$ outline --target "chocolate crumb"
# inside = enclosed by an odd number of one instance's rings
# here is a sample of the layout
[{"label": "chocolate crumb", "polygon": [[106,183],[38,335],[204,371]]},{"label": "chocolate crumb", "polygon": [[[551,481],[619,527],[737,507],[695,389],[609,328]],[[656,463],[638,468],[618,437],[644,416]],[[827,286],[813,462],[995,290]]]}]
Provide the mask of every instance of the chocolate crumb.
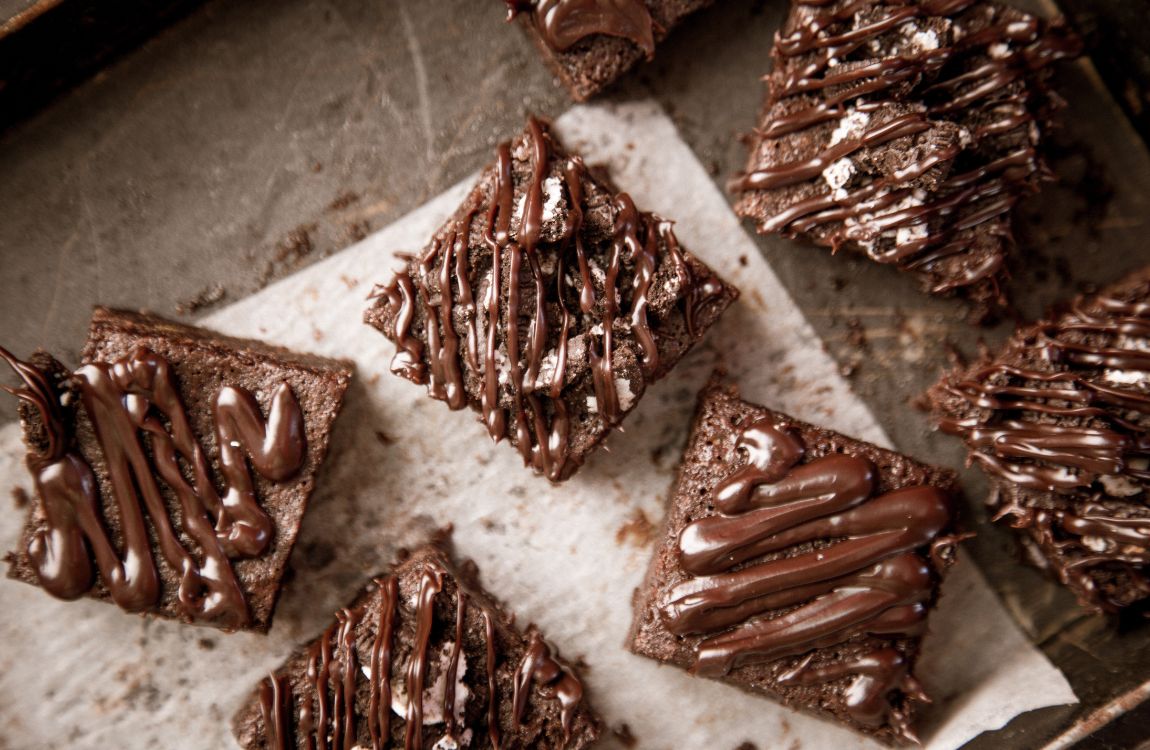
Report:
[{"label": "chocolate crumb", "polygon": [[30,503],[30,499],[28,493],[21,487],[14,487],[11,492],[13,502],[15,509],[25,509]]},{"label": "chocolate crumb", "polygon": [[628,724],[624,722],[618,727],[611,730],[616,739],[624,746],[628,748],[633,748],[638,746],[638,741]]},{"label": "chocolate crumb", "polygon": [[630,519],[620,526],[616,533],[615,538],[617,544],[631,543],[638,547],[643,547],[648,545],[654,537],[656,528],[641,509],[636,508]]}]

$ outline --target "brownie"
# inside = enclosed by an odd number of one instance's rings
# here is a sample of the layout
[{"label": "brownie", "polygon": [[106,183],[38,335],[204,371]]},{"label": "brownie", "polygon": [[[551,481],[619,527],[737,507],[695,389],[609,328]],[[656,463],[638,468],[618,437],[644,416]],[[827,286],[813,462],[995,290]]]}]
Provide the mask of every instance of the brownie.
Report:
[{"label": "brownie", "polygon": [[795,2],[781,34],[775,40],[765,102],[753,137],[746,171],[731,180],[738,215],[754,220],[759,231],[803,239],[835,250],[847,249],[914,275],[926,292],[961,296],[970,302],[972,320],[990,320],[1008,303],[1003,286],[1012,249],[1011,210],[1022,197],[1036,191],[1046,174],[1039,147],[1055,100],[1045,85],[1052,61],[1078,54],[1078,41],[1060,24],[1052,24],[995,2],[954,1],[833,0],[829,2]]},{"label": "brownie", "polygon": [[131,312],[96,307],[79,368],[72,373],[42,350],[23,363],[1,348],[0,353],[24,382],[10,391],[20,399],[20,414],[36,496],[17,550],[9,554],[9,577],[36,585],[68,601],[83,596],[112,601],[124,609],[231,630],[268,631],[287,562],[329,441],[329,434],[351,376],[350,365]]},{"label": "brownie", "polygon": [[1150,606],[1150,507],[1146,504],[1150,478],[1150,270],[1148,266],[1094,295],[1077,299],[1065,311],[1036,324],[1020,326],[997,354],[986,353],[977,362],[944,375],[927,396],[939,429],[961,437],[969,448],[969,460],[985,471],[993,488],[988,501],[996,517],[1017,529],[1030,559],[1070,588],[1085,606],[1110,613],[1147,611]]},{"label": "brownie", "polygon": [[669,220],[638,210],[627,193],[617,193],[586,169],[580,157],[566,153],[546,124],[532,118],[524,133],[498,147],[496,163],[488,167],[459,209],[386,286],[377,286],[364,319],[398,345],[391,371],[427,388],[429,394],[457,410],[469,406],[479,413],[492,440],[509,439],[529,465],[555,482],[568,478],[639,400],[650,383],[664,376],[701,337],[739,293],[678,243]]},{"label": "brownie", "polygon": [[520,19],[522,27],[532,40],[551,69],[561,80],[575,100],[581,102],[588,100],[621,76],[642,59],[652,60],[657,45],[687,16],[711,4],[715,0],[504,0],[508,8],[508,20]]},{"label": "brownie", "polygon": [[940,576],[953,559],[952,510],[957,481],[952,473],[741,400],[736,390],[715,380],[700,393],[697,415],[672,493],[661,539],[643,584],[636,592],[629,646],[633,652],[842,723],[885,743],[913,742],[916,705],[928,701],[913,673],[928,615],[937,601]]},{"label": "brownie", "polygon": [[589,706],[580,677],[533,625],[520,631],[509,613],[480,586],[475,563],[453,564],[448,541],[439,540],[417,551],[387,574],[376,578],[319,637],[300,650],[260,683],[233,720],[235,735],[244,749],[312,748],[330,738],[332,748],[393,748],[450,750],[465,747],[523,748],[579,750],[594,742],[602,727]]}]

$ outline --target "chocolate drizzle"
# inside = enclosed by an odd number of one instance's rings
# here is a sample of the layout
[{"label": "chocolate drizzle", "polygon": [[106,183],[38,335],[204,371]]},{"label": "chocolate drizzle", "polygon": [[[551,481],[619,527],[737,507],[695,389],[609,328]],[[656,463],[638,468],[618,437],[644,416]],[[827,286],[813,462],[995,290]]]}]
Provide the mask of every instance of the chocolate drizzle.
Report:
[{"label": "chocolate drizzle", "polygon": [[524,720],[528,693],[533,682],[561,703],[561,719],[565,742],[570,739],[575,710],[582,700],[583,692],[582,683],[568,667],[555,659],[549,646],[537,631],[531,631],[528,648],[516,670],[513,687],[513,725],[517,730]]},{"label": "chocolate drizzle", "polygon": [[508,7],[508,20],[512,20],[520,13],[526,13],[546,45],[556,52],[566,51],[585,38],[598,34],[618,37],[629,40],[642,49],[648,59],[653,57],[655,48],[654,25],[646,5],[640,0],[505,0]]},{"label": "chocolate drizzle", "polygon": [[[1054,561],[1057,576],[1108,611],[1123,607],[1090,579],[1097,566],[1122,569],[1131,585],[1150,597],[1150,579],[1143,566],[1150,564],[1150,520],[1141,497],[1150,485],[1150,354],[1145,350],[1150,337],[1150,304],[1106,294],[1080,300],[1061,317],[1017,331],[999,357],[939,384],[935,398],[948,404],[938,423],[941,430],[962,437],[970,449],[970,457],[993,476],[1039,498],[1049,492],[1051,502],[1029,505],[1013,493],[1000,500],[997,518],[1007,518],[1014,527],[1030,529],[1040,548]],[[1136,508],[1135,513],[1115,507],[1115,502]]]},{"label": "chocolate drizzle", "polygon": [[[781,192],[769,215],[756,215],[762,231],[807,236],[836,250],[844,246],[864,250],[873,260],[923,274],[935,294],[975,285],[999,275],[1009,237],[991,222],[1005,216],[1021,196],[1034,191],[1044,169],[1035,149],[1039,125],[1035,115],[1046,101],[1041,72],[1054,61],[1078,54],[1079,44],[1059,26],[1046,27],[1034,18],[972,0],[841,0],[796,3],[787,27],[775,41],[775,71],[768,76],[768,118],[753,152],[752,163],[764,153],[792,153],[802,137],[826,143],[814,155],[754,168],[731,181],[732,191],[783,191],[800,183],[819,181],[816,191]],[[859,152],[886,144],[913,155],[911,162],[898,168],[859,161]],[[1004,235],[987,242],[987,228]]]},{"label": "chocolate drizzle", "polygon": [[[844,693],[844,707],[853,720],[868,726],[892,725],[899,734],[911,738],[903,700],[926,700],[899,648],[862,639],[863,651],[835,660],[821,650],[859,641],[862,636],[895,640],[919,635],[924,631],[926,610],[934,597],[935,575],[921,552],[950,524],[949,498],[931,486],[911,486],[876,496],[877,470],[867,459],[836,453],[801,464],[805,450],[798,437],[762,419],[743,427],[736,448],[747,455],[747,463],[715,487],[709,498],[718,514],[695,519],[683,529],[677,541],[682,569],[691,576],[665,592],[659,611],[668,631],[678,636],[703,636],[696,648],[694,673],[718,677],[742,666],[807,655],[776,676],[779,685],[808,685],[850,678]],[[892,701],[891,691],[899,691],[906,697]]]},{"label": "chocolate drizzle", "polygon": [[[498,442],[509,435],[525,463],[555,482],[567,478],[577,467],[570,454],[571,430],[569,353],[576,333],[583,344],[594,394],[594,417],[607,429],[616,425],[630,406],[621,396],[616,337],[619,331],[630,331],[639,347],[641,375],[645,381],[661,375],[657,320],[652,313],[653,284],[663,262],[670,262],[676,284],[665,287],[677,294],[690,335],[696,335],[700,314],[723,293],[722,283],[711,277],[695,279],[669,223],[639,210],[624,192],[612,197],[610,209],[612,220],[605,270],[597,268],[590,257],[585,223],[587,170],[579,157],[556,157],[549,131],[533,117],[521,146],[529,169],[518,199],[512,143],[500,144],[485,193],[487,211],[476,227],[476,206],[439,233],[424,253],[373,296],[386,298],[389,332],[398,347],[391,368],[394,373],[428,387],[428,394],[458,409],[477,400],[490,436]],[[563,205],[563,220],[557,228],[548,207]],[[481,254],[472,255],[473,239],[489,252],[490,268]],[[636,393],[640,384],[628,382],[629,392]],[[622,288],[629,272],[630,290]],[[476,289],[484,299],[477,305]]]},{"label": "chocolate drizzle", "polygon": [[[376,579],[377,595],[360,607],[340,610],[335,623],[309,648],[294,731],[306,747],[313,750],[349,750],[355,747],[365,725],[372,750],[392,747],[391,711],[402,712],[404,750],[418,750],[426,746],[424,727],[440,720],[428,720],[425,699],[438,689],[427,685],[432,641],[440,635],[437,620],[438,600],[449,577],[448,570],[432,558],[421,563],[417,586],[407,601],[412,602],[411,649],[403,671],[404,685],[398,697],[391,679],[396,636],[402,630],[399,580],[393,576]],[[462,681],[468,614],[474,610],[482,624],[487,706],[484,713],[487,740],[494,750],[501,748],[498,646],[495,619],[485,606],[470,603],[462,588],[456,585],[452,633],[446,664],[438,679],[444,684],[441,706],[444,731],[437,745],[465,744],[463,736],[471,736],[471,747],[484,747],[475,728],[458,725],[468,715],[457,682]],[[538,634],[532,630],[527,648],[513,674],[512,730],[519,732],[527,712],[528,695],[535,688],[547,699],[558,701],[564,737],[570,740],[576,711],[582,700],[583,686],[572,670],[558,658]],[[287,677],[272,675],[261,683],[257,691],[264,734],[269,747],[296,747],[292,742],[293,695]],[[356,631],[364,623],[375,632],[370,638],[357,638]],[[362,655],[357,651],[359,643],[370,643],[370,653]],[[366,694],[367,717],[357,714]],[[366,692],[357,675],[365,674]]]},{"label": "chocolate drizzle", "polygon": [[[248,465],[270,481],[289,480],[303,464],[306,448],[302,412],[289,386],[282,382],[274,391],[266,423],[256,399],[244,389],[225,386],[212,403],[225,492],[218,494],[206,455],[192,429],[168,361],[142,347],[113,363],[86,363],[70,377],[68,387],[77,393],[100,446],[115,507],[122,551],[118,550],[104,520],[99,484],[88,463],[75,446],[73,426],[63,419],[58,403],[62,396],[44,371],[0,349],[0,354],[24,381],[23,387],[7,390],[36,408],[47,437],[46,450],[29,452],[27,460],[40,496],[43,525],[33,533],[26,552],[43,587],[58,598],[76,599],[94,586],[93,562],[112,600],[128,611],[148,611],[160,602],[161,586],[155,551],[179,577],[177,599],[180,615],[190,621],[210,622],[229,629],[243,627],[250,619],[246,601],[230,559],[259,557],[269,548],[274,532],[270,519],[258,503]],[[179,515],[170,516],[164,488],[178,500]],[[195,543],[200,559],[181,542],[181,533]],[[155,536],[159,550],[153,550],[149,529]]]}]

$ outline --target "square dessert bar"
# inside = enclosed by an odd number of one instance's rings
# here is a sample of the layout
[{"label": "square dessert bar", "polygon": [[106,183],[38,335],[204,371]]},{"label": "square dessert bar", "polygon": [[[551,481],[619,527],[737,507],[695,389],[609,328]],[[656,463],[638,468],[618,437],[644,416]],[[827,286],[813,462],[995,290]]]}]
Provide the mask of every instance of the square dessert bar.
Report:
[{"label": "square dessert bar", "polygon": [[747,170],[732,181],[731,189],[739,195],[736,213],[755,222],[760,232],[804,239],[826,247],[851,250],[914,275],[927,292],[961,295],[970,302],[975,320],[993,316],[1007,302],[1000,287],[1007,274],[1005,261],[1012,248],[1011,210],[1022,197],[1036,191],[1046,172],[1038,149],[1054,100],[1044,85],[1051,61],[1077,54],[1079,43],[1064,29],[999,3],[970,0],[840,0],[796,1],[773,49],[773,66],[759,124],[752,137]]},{"label": "square dessert bar", "polygon": [[375,579],[350,606],[339,611],[330,627],[261,682],[232,722],[236,737],[245,750],[271,750],[275,748],[405,748],[409,750],[495,747],[510,750],[522,748],[579,750],[592,744],[600,733],[600,722],[589,706],[579,677],[535,628],[516,629],[513,616],[480,587],[474,563],[453,564],[446,542],[436,542],[417,551],[388,574]]},{"label": "square dessert bar", "polygon": [[508,438],[529,465],[555,482],[568,478],[639,400],[650,383],[666,375],[739,294],[678,243],[669,220],[638,210],[627,193],[617,193],[591,175],[579,157],[566,153],[546,125],[532,118],[525,133],[498,147],[496,163],[488,167],[464,203],[431,240],[385,287],[377,287],[364,320],[397,344],[391,371],[418,384],[426,384],[429,395],[458,410],[468,406],[479,412],[492,440]]},{"label": "square dessert bar", "polygon": [[352,373],[349,365],[135,313],[96,308],[79,368],[72,373],[43,351],[23,363],[1,348],[0,355],[14,368],[24,384],[8,390],[20,399],[20,414],[36,496],[17,550],[8,555],[10,577],[39,586],[63,600],[86,596],[111,601],[128,610],[233,630],[268,631],[289,556],[320,466],[327,451],[330,432]]},{"label": "square dessert bar", "polygon": [[985,470],[993,488],[989,501],[997,517],[1017,529],[1030,559],[1066,585],[1086,607],[1112,613],[1150,611],[1150,430],[1150,268],[1145,268],[1092,296],[1078,298],[1067,311],[1035,324],[1021,326],[998,352],[943,376],[928,394],[934,418],[942,431],[962,437],[969,449],[970,461]]},{"label": "square dessert bar", "polygon": [[629,648],[634,652],[843,723],[884,742],[916,741],[912,728],[917,704],[927,699],[913,673],[929,612],[936,602],[940,575],[953,557],[952,498],[956,491],[954,474],[738,399],[734,390],[713,382],[701,393],[695,422],[670,500],[666,524],[644,584],[637,591]]},{"label": "square dessert bar", "polygon": [[657,45],[687,16],[711,4],[715,0],[504,0],[508,8],[508,20],[518,18],[550,68],[561,80],[576,101],[586,101],[625,73],[643,58],[652,59]]}]

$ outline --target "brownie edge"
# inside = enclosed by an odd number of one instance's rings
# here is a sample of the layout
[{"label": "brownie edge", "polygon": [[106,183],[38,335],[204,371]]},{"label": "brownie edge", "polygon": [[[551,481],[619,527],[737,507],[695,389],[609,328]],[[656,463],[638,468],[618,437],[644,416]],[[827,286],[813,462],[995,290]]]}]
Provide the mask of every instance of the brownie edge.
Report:
[{"label": "brownie edge", "polygon": [[[580,677],[533,625],[522,632],[502,605],[481,588],[474,562],[454,563],[449,541],[440,540],[421,548],[386,574],[375,578],[348,608],[341,609],[330,627],[261,682],[232,720],[236,738],[245,750],[313,747],[314,733],[325,732],[335,747],[444,749],[486,747],[582,750],[599,738],[601,722],[589,707]],[[412,694],[423,695],[422,701],[409,701]]]},{"label": "brownie edge", "polygon": [[627,643],[630,651],[839,722],[887,744],[913,743],[916,709],[928,699],[913,674],[929,612],[937,602],[939,580],[953,559],[953,503],[958,491],[955,474],[738,399],[737,390],[714,380],[701,392],[695,420],[670,498],[666,522],[646,576],[633,601],[635,615]]}]

